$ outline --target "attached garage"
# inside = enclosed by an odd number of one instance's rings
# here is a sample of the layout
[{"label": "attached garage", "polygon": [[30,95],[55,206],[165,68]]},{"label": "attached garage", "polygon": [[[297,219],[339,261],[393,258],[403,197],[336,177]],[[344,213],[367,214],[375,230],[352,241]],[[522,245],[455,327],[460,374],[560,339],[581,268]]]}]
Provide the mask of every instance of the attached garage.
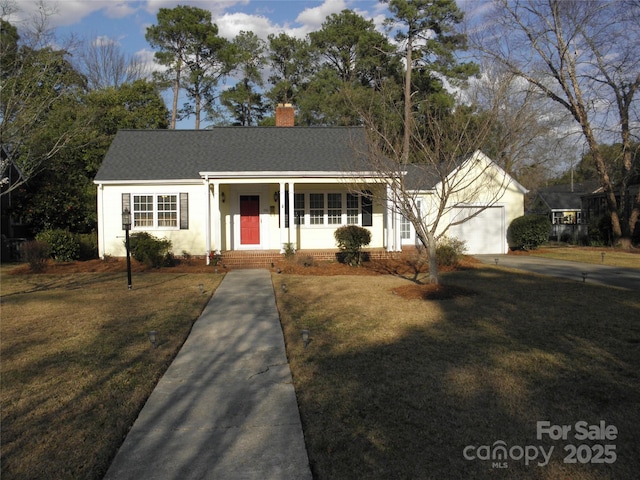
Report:
[{"label": "attached garage", "polygon": [[479,207],[454,207],[451,212],[451,223],[466,218],[470,218],[461,224],[450,226],[447,236],[457,238],[466,242],[467,254],[506,254],[508,247],[506,237],[506,212],[504,206],[492,206],[483,210]]}]

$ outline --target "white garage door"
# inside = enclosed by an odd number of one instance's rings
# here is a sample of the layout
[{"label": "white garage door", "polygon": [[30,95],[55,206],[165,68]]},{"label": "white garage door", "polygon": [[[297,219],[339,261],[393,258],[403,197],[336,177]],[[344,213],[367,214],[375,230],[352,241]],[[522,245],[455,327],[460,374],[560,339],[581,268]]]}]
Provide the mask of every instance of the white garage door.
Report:
[{"label": "white garage door", "polygon": [[[487,208],[474,217],[461,224],[450,227],[447,236],[452,237],[456,237],[466,242],[466,254],[501,254],[506,253],[506,241],[505,208],[496,206]],[[452,222],[461,219],[466,218],[478,211],[478,208],[470,207],[465,208],[455,208],[451,213]]]}]

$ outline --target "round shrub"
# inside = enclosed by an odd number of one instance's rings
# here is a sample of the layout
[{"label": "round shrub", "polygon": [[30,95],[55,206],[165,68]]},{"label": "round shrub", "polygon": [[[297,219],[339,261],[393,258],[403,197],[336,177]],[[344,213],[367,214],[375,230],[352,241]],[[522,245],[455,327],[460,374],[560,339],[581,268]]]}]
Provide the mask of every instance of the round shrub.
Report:
[{"label": "round shrub", "polygon": [[344,263],[354,266],[360,265],[362,258],[361,250],[363,246],[369,245],[371,241],[371,232],[365,228],[355,225],[346,225],[338,228],[334,233],[334,237],[338,247],[341,251],[340,260]]},{"label": "round shrub", "polygon": [[170,240],[166,239],[159,239],[155,237],[147,232],[138,232],[130,235],[130,248],[131,254],[135,260],[155,268],[165,266],[172,245]]},{"label": "round shrub", "polygon": [[437,243],[436,252],[437,264],[443,266],[453,266],[458,265],[461,258],[466,253],[466,242],[455,238],[444,237]]},{"label": "round shrub", "polygon": [[550,220],[546,216],[538,215],[524,215],[513,220],[509,226],[507,232],[507,238],[510,248],[516,250],[533,250],[548,240],[550,232],[551,224]]},{"label": "round shrub", "polygon": [[53,259],[59,262],[66,262],[78,260],[80,256],[80,244],[76,235],[67,230],[57,229],[45,230],[36,235],[36,240],[47,243],[49,245],[50,255]]}]

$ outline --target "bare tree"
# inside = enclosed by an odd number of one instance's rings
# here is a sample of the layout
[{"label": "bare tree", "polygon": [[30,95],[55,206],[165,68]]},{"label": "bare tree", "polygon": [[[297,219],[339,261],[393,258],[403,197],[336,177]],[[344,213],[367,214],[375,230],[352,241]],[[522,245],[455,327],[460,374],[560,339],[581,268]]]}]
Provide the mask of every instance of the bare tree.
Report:
[{"label": "bare tree", "polygon": [[[83,79],[70,64],[66,49],[54,49],[50,47],[54,36],[48,25],[48,18],[56,12],[40,2],[38,12],[22,24],[20,31],[5,19],[15,12],[14,5],[4,3],[2,9],[0,63],[0,143],[3,148],[1,171],[2,195],[7,194],[40,172],[47,162],[85,130],[87,122],[73,109],[85,88]],[[11,167],[19,171],[19,177],[11,176],[16,181],[9,181]]]},{"label": "bare tree", "polygon": [[[390,216],[399,215],[407,219],[414,227],[418,241],[426,249],[429,266],[429,283],[439,283],[436,249],[438,241],[446,236],[450,227],[461,224],[475,217],[501,200],[508,188],[514,188],[511,178],[505,171],[479,151],[491,135],[496,124],[504,96],[500,93],[494,97],[492,107],[479,111],[472,107],[458,107],[452,111],[443,112],[436,109],[428,109],[420,120],[423,128],[410,130],[410,143],[413,147],[411,163],[405,159],[405,133],[398,133],[397,122],[381,121],[380,115],[363,112],[362,117],[369,133],[367,150],[358,157],[367,159],[365,169],[374,172],[380,187],[371,192],[372,199],[390,209]],[[383,118],[403,118],[402,106],[386,101],[387,109],[399,109]],[[366,184],[354,180],[358,191],[366,190]],[[509,145],[502,145],[499,151],[505,151]]]},{"label": "bare tree", "polygon": [[79,70],[86,76],[89,90],[97,90],[112,87],[117,88],[123,84],[132,83],[137,80],[146,78],[150,76],[150,68],[140,59],[134,55],[129,55],[125,53],[119,44],[112,40],[101,38],[95,38],[86,44],[79,55]]},{"label": "bare tree", "polygon": [[511,175],[531,189],[536,188],[577,161],[579,149],[574,148],[580,137],[572,124],[567,112],[557,108],[556,104],[524,80],[503,69],[498,65],[484,65],[480,70],[484,73],[478,78],[472,79],[462,98],[482,108],[486,105],[489,109],[497,96],[503,96],[502,105],[496,113],[496,123],[482,150]]},{"label": "bare tree", "polygon": [[[638,22],[640,5],[637,1],[567,0],[495,0],[496,9],[490,16],[492,24],[478,33],[473,40],[475,47],[486,56],[525,80],[562,108],[569,112],[580,130],[595,160],[597,172],[605,195],[615,242],[628,247],[640,215],[640,193],[633,199],[627,199],[629,182],[637,175],[639,159],[633,159],[631,145],[634,133],[638,131],[638,103],[636,94],[640,86],[640,22]],[[611,168],[601,151],[600,144],[618,142],[623,146],[622,179],[619,185],[613,183]]]}]

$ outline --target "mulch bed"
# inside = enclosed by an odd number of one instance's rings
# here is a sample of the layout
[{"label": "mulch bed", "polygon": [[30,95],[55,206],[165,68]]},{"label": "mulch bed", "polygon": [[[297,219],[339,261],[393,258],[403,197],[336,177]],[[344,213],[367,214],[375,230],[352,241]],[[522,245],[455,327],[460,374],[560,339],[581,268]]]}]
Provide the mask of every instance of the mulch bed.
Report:
[{"label": "mulch bed", "polygon": [[[284,260],[274,266],[273,270],[286,274],[322,276],[347,275],[367,276],[378,275],[395,275],[410,278],[429,271],[427,261],[419,259],[413,254],[394,259],[374,260],[363,263],[360,267],[354,267],[336,262],[306,262],[293,260]],[[40,273],[51,274],[126,272],[126,260],[119,258],[107,258],[73,262],[48,262]],[[475,292],[452,285],[431,285],[416,283],[393,289],[395,294],[408,299],[439,300],[471,295]],[[134,273],[148,272],[169,273],[213,273],[213,266],[207,266],[202,259],[179,259],[173,267],[151,268],[132,259],[131,266]],[[440,273],[473,267],[476,262],[473,258],[466,258],[457,266],[442,266],[438,269]],[[9,274],[31,274],[29,266],[25,264],[12,269]],[[224,267],[219,267],[219,273],[230,270]]]}]

